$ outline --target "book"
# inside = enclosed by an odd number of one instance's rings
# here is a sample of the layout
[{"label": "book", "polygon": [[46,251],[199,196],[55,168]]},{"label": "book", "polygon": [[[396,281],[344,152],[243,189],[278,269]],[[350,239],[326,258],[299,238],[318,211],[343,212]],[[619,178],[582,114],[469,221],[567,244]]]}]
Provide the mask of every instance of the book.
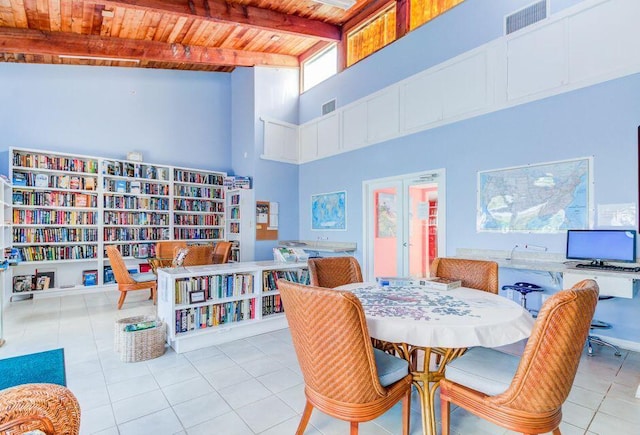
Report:
[{"label": "book", "polygon": [[26,292],[34,290],[34,275],[18,275],[13,277],[13,292],[16,293]]},{"label": "book", "polygon": [[127,188],[127,184],[126,181],[122,180],[118,180],[115,184],[115,191],[119,193],[126,193]]},{"label": "book", "polygon": [[81,194],[77,194],[75,197],[75,206],[80,207],[87,207],[88,205],[88,195]]},{"label": "book", "polygon": [[36,174],[35,179],[35,187],[48,187],[49,185],[49,177],[45,174]]},{"label": "book", "polygon": [[26,186],[27,184],[26,174],[22,173],[14,173],[13,176],[13,185],[16,186]]},{"label": "book", "polygon": [[130,184],[130,193],[135,194],[140,194],[141,192],[141,185],[140,181],[131,181]]},{"label": "book", "polygon": [[65,189],[69,188],[70,184],[70,176],[66,175],[64,175],[59,177],[58,178],[58,187],[64,189]]},{"label": "book", "polygon": [[76,176],[72,176],[74,177],[70,177],[69,186],[70,189],[79,190],[80,188],[80,177]]},{"label": "book", "polygon": [[115,278],[111,266],[104,266],[103,275],[105,285],[106,284],[115,282]]},{"label": "book", "polygon": [[83,284],[85,286],[93,286],[97,285],[97,277],[98,271],[96,270],[85,270],[82,272]]},{"label": "book", "polygon": [[95,190],[95,178],[91,177],[85,177],[84,180],[84,189],[87,190]]},{"label": "book", "polygon": [[54,280],[55,276],[55,271],[45,271],[37,270],[35,277],[36,284],[35,285],[37,290],[45,290],[51,288],[55,286]]},{"label": "book", "polygon": [[449,290],[461,287],[462,284],[460,280],[438,277],[433,277],[426,280],[426,286],[432,288],[442,290]]}]

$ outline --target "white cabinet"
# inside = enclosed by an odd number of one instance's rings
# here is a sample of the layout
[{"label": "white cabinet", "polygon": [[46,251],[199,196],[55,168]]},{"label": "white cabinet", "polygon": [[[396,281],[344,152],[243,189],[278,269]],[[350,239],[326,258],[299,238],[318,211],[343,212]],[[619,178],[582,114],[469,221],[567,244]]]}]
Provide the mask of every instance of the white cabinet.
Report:
[{"label": "white cabinet", "polygon": [[275,284],[279,278],[297,282],[308,283],[308,271],[305,263],[279,263],[271,261],[245,262],[158,270],[158,316],[168,325],[168,342],[178,354],[287,327],[283,306]]},{"label": "white cabinet", "polygon": [[255,220],[256,216],[255,201],[255,197],[253,189],[235,189],[227,191],[226,195],[227,203],[227,239],[233,243],[230,259],[233,262],[240,262],[253,261],[255,254]]},{"label": "white cabinet", "polygon": [[610,274],[604,274],[591,271],[592,272],[577,272],[569,271],[563,273],[563,288],[569,288],[578,282],[587,279],[592,279],[597,282],[600,290],[600,296],[612,296],[626,298],[632,298],[634,293],[634,279],[629,277],[617,276]]}]

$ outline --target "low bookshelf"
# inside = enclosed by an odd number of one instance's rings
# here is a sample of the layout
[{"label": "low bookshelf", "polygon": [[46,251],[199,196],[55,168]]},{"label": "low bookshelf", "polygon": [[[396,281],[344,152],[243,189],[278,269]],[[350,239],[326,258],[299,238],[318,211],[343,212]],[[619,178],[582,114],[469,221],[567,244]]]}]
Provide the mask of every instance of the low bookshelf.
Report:
[{"label": "low bookshelf", "polygon": [[178,354],[209,346],[285,328],[287,324],[277,285],[277,279],[285,279],[308,284],[308,271],[306,263],[283,263],[271,261],[244,262],[166,269],[159,269],[158,274],[158,315],[168,326],[168,342]]}]

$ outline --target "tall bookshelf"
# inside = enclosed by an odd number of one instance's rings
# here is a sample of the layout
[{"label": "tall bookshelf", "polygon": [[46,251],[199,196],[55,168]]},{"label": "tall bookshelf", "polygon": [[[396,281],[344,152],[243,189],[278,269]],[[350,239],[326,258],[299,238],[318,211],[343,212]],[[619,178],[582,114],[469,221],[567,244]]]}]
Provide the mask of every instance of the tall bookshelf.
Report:
[{"label": "tall bookshelf", "polygon": [[0,180],[0,224],[1,228],[0,233],[0,261],[4,264],[0,269],[0,347],[4,343],[3,338],[3,324],[2,317],[3,307],[6,302],[4,297],[6,290],[10,288],[11,284],[11,270],[7,266],[8,255],[12,245],[12,191],[10,183],[3,177]]},{"label": "tall bookshelf", "polygon": [[226,195],[227,201],[227,239],[233,243],[230,260],[234,262],[243,261],[253,261],[255,258],[255,217],[256,213],[255,206],[255,197],[253,189],[234,189],[227,191]]},{"label": "tall bookshelf", "polygon": [[[22,256],[22,261],[11,268],[14,276],[4,294],[8,299],[19,294],[44,294],[44,291],[28,287],[28,278],[32,276],[34,287],[39,276],[49,276],[47,294],[76,294],[99,290],[114,282],[108,279],[110,266],[105,250],[106,245],[117,245],[131,270],[136,269],[154,255],[156,241],[178,239],[207,243],[225,239],[225,199],[222,184],[227,173],[147,163],[29,149],[11,148],[8,154],[9,180],[16,181],[8,193],[12,205],[8,208],[12,223],[3,227],[3,232]],[[96,278],[90,282],[83,279],[88,274]],[[19,277],[16,288],[13,282]]]},{"label": "tall bookshelf", "polygon": [[216,242],[225,239],[225,191],[223,186],[224,174],[219,172],[206,171],[180,168],[173,168],[173,239],[180,240],[211,242]]},{"label": "tall bookshelf", "polygon": [[[12,241],[13,248],[17,250],[22,261],[12,268],[13,275],[11,289],[13,295],[34,293],[52,288],[75,287],[75,274],[81,276],[83,270],[97,270],[100,258],[99,205],[99,165],[98,158],[86,156],[12,149],[10,153],[10,178],[12,182],[12,202],[13,206]],[[46,282],[40,277],[50,277]],[[67,273],[61,273],[63,267]]]},{"label": "tall bookshelf", "polygon": [[170,239],[170,167],[139,162],[102,160],[103,190],[103,234],[104,248],[108,245],[116,245],[124,258],[147,258],[155,255],[155,241]]},{"label": "tall bookshelf", "polygon": [[286,279],[298,282],[308,283],[308,271],[306,263],[281,263],[270,261],[235,263],[158,270],[158,316],[168,325],[168,341],[177,353],[187,352],[201,348],[284,328],[287,326],[284,310],[276,284],[278,279]]}]

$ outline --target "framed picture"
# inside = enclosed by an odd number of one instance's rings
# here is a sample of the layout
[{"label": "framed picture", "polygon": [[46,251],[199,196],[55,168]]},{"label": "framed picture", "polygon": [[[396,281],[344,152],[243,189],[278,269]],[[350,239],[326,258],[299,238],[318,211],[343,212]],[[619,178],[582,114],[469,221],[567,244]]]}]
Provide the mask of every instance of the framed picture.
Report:
[{"label": "framed picture", "polygon": [[204,302],[205,300],[205,292],[203,291],[193,291],[189,293],[189,299],[191,304],[195,303]]},{"label": "framed picture", "polygon": [[333,230],[346,231],[346,191],[338,191],[329,193],[317,194],[311,196],[311,202],[312,230],[317,230],[321,231],[328,230]]}]

